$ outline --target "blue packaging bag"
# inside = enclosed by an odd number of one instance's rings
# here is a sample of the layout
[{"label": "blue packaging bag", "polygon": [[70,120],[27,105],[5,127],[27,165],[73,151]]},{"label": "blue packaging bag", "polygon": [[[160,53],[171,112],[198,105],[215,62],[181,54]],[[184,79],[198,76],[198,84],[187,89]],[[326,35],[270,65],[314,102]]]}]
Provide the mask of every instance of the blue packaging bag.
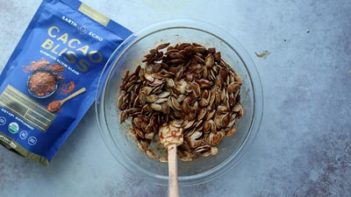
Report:
[{"label": "blue packaging bag", "polygon": [[[44,0],[40,6],[23,36],[2,72],[0,78],[0,143],[9,149],[23,156],[47,165],[57,151],[74,129],[92,104],[97,90],[98,78],[112,53],[132,32],[104,16],[79,1],[73,0]],[[59,102],[66,99],[65,103]]]}]

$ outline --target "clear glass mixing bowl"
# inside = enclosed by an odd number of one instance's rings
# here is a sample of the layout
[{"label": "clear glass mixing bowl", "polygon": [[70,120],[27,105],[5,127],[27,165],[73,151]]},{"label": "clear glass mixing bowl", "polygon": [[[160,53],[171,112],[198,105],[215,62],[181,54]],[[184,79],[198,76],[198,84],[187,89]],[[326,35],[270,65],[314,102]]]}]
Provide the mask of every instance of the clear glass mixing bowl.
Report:
[{"label": "clear glass mixing bowl", "polygon": [[144,55],[151,49],[161,43],[195,42],[203,45],[207,47],[214,47],[221,52],[223,59],[228,62],[243,79],[243,85],[241,89],[241,98],[245,111],[245,115],[238,123],[238,131],[236,135],[231,137],[226,137],[219,146],[219,152],[216,156],[205,158],[201,158],[191,162],[183,162],[179,161],[178,166],[180,183],[187,185],[203,183],[219,176],[232,167],[236,165],[250,143],[256,134],[259,128],[261,120],[263,108],[263,100],[262,89],[260,79],[254,64],[247,53],[240,44],[223,30],[219,28],[205,23],[185,20],[179,20],[165,22],[154,25],[135,34],[128,38],[116,51],[109,61],[101,77],[96,102],[96,112],[102,138],[109,149],[118,162],[131,172],[151,180],[158,184],[166,184],[168,177],[167,163],[160,163],[159,161],[150,159],[138,149],[136,144],[132,138],[128,135],[128,125],[119,124],[119,112],[116,106],[117,100],[119,93],[119,88],[123,74],[127,70],[134,70],[137,65],[141,64]]}]

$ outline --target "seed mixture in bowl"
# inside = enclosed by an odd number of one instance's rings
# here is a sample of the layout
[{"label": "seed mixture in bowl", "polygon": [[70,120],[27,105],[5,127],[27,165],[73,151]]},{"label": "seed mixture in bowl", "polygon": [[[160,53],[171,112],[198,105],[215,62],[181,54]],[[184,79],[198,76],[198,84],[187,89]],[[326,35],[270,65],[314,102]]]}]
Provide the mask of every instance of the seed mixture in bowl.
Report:
[{"label": "seed mixture in bowl", "polygon": [[178,147],[179,158],[184,161],[191,161],[201,156],[205,157],[219,153],[217,147],[224,137],[234,135],[237,130],[235,121],[243,116],[244,111],[240,101],[240,89],[242,82],[238,75],[221,57],[221,53],[214,48],[208,48],[196,43],[181,43],[171,46],[168,42],[150,50],[143,61],[133,72],[126,71],[120,89],[120,93],[117,104],[120,111],[120,118],[121,124],[130,118],[132,123],[129,132],[136,140],[139,148],[150,157],[165,162],[167,157],[161,154],[163,148],[160,144],[159,128],[163,125],[174,120],[180,122],[183,128],[184,139],[182,144]]}]

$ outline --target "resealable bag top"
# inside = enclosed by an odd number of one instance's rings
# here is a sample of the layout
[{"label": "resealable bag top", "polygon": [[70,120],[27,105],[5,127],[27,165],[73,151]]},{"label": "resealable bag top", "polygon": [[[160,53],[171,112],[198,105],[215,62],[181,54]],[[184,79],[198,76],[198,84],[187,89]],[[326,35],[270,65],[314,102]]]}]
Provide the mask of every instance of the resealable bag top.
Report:
[{"label": "resealable bag top", "polygon": [[98,79],[107,61],[117,47],[131,34],[129,30],[104,16],[77,0],[44,0],[37,11],[1,74],[0,79],[0,143],[9,149],[14,151],[25,157],[47,164],[74,129],[92,104],[97,90]]}]

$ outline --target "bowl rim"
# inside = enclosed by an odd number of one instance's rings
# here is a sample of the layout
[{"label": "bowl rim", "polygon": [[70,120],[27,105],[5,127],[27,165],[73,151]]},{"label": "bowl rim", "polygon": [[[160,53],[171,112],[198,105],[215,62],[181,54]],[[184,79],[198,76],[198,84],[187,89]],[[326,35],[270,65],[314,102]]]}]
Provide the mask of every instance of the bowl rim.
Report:
[{"label": "bowl rim", "polygon": [[[167,184],[168,176],[158,175],[151,173],[140,167],[133,162],[132,161],[124,162],[117,158],[116,151],[123,154],[109,134],[109,130],[104,113],[104,104],[102,103],[104,100],[104,93],[114,66],[129,48],[142,39],[152,34],[169,29],[182,28],[197,30],[212,35],[220,40],[234,51],[237,55],[247,71],[250,79],[251,79],[250,84],[253,90],[253,115],[247,135],[236,152],[231,155],[216,166],[204,172],[195,175],[187,176],[179,176],[180,185],[194,185],[204,183],[222,175],[228,170],[237,165],[245,154],[247,149],[257,135],[261,122],[263,114],[263,93],[261,81],[256,67],[253,61],[247,52],[240,43],[224,30],[221,28],[205,22],[186,19],[179,19],[177,20],[170,20],[157,23],[147,27],[136,33],[134,33],[130,36],[116,49],[111,57],[106,64],[100,77],[98,85],[98,89],[95,102],[95,110],[100,134],[104,143],[118,163],[122,165],[126,169],[133,174],[138,174],[140,177],[140,172],[146,175],[145,178],[148,179],[157,184],[163,185]],[[117,147],[112,147],[112,144],[116,145]],[[132,164],[133,170],[130,168]],[[253,81],[257,82],[254,85]]]}]

